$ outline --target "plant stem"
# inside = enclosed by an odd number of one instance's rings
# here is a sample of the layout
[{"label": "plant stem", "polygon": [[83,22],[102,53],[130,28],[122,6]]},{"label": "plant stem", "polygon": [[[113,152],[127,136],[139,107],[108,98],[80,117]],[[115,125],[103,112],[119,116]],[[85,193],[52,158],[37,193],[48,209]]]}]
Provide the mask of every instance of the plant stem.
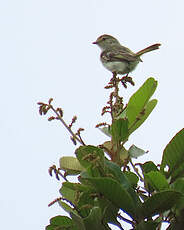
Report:
[{"label": "plant stem", "polygon": [[77,140],[81,145],[85,145],[85,143],[80,139],[82,138],[78,138],[69,127],[65,122],[61,116],[57,111],[51,104],[50,107],[55,114],[57,115],[57,119],[61,121],[61,122],[69,132],[72,136],[74,139],[75,140]]},{"label": "plant stem", "polygon": [[143,177],[142,177],[133,163],[131,159],[129,159],[129,161],[135,172],[138,176],[143,183],[144,181]]}]

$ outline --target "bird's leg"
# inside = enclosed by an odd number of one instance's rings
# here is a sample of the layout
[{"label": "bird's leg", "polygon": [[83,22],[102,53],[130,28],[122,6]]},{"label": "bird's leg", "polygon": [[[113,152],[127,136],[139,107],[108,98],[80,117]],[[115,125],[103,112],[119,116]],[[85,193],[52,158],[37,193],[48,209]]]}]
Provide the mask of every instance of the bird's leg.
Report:
[{"label": "bird's leg", "polygon": [[109,84],[113,84],[112,85],[116,84],[116,79],[117,73],[115,72],[113,72],[113,76],[110,80]]},{"label": "bird's leg", "polygon": [[113,77],[114,79],[117,75],[117,73],[115,72],[113,72]]},{"label": "bird's leg", "polygon": [[116,78],[117,74],[116,72],[113,72],[113,76],[111,80],[109,81],[113,80],[111,81],[114,82]]}]

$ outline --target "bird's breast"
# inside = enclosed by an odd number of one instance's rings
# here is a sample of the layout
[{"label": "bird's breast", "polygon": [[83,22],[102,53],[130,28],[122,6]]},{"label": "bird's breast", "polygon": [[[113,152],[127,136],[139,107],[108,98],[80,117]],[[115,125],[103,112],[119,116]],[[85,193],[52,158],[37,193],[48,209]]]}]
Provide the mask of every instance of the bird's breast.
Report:
[{"label": "bird's breast", "polygon": [[113,62],[109,61],[107,62],[102,62],[105,68],[106,68],[110,71],[113,72],[124,73],[127,68],[128,63],[126,62],[125,62],[111,61]]}]

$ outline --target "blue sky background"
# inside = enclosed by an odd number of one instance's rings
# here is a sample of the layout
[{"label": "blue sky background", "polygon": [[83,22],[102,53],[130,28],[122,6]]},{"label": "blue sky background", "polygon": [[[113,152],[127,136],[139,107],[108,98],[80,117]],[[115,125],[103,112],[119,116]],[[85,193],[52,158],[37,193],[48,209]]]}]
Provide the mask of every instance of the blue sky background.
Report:
[{"label": "blue sky background", "polygon": [[67,155],[73,156],[76,147],[71,144],[67,131],[57,122],[48,123],[46,118],[39,117],[37,102],[42,101],[46,102],[50,97],[54,97],[54,104],[63,108],[66,121],[70,122],[74,114],[78,116],[78,120],[74,127],[85,127],[84,138],[86,143],[96,145],[108,139],[94,127],[98,123],[104,121],[109,118],[100,116],[101,110],[108,98],[109,91],[104,89],[112,74],[104,69],[99,60],[100,50],[91,43],[100,35],[106,33],[117,37],[121,43],[134,51],[138,51],[154,43],[160,42],[162,45],[160,50],[144,55],[143,61],[131,75],[136,83],[135,87],[130,86],[127,90],[122,89],[122,94],[126,101],[144,82],[147,78],[151,76],[158,80],[158,88],[154,96],[159,102],[152,114],[142,127],[133,134],[126,147],[134,144],[150,152],[138,160],[143,161],[153,159],[156,163],[160,162],[163,149],[170,140],[183,126],[183,116],[184,112],[183,101],[184,94],[183,87],[184,82],[183,75],[184,32],[183,27],[184,17],[183,12],[184,4],[182,0],[169,0],[165,1],[153,0],[130,1],[118,0],[111,1],[99,0],[88,1],[84,0],[73,1],[55,0],[36,0],[16,1],[8,0],[0,3],[0,60],[1,66],[0,70],[1,82],[0,98],[1,112],[0,120],[1,138],[1,162],[0,173],[1,177],[0,208],[2,229],[25,229],[29,230],[44,229],[49,222],[49,218],[64,213],[56,204],[49,208],[46,205],[59,196],[60,183],[48,175],[48,168],[53,164],[58,164],[59,157]]}]

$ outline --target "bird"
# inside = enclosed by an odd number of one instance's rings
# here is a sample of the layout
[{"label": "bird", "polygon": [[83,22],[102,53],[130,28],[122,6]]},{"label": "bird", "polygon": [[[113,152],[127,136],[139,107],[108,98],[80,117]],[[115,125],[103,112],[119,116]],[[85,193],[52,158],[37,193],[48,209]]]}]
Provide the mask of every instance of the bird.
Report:
[{"label": "bird", "polygon": [[124,75],[126,74],[126,78],[127,77],[129,73],[133,71],[140,62],[142,62],[141,57],[142,55],[146,53],[154,50],[159,49],[159,48],[161,44],[157,43],[150,46],[144,49],[143,49],[136,53],[132,52],[129,48],[126,47],[121,45],[119,41],[114,37],[110,35],[106,34],[99,36],[95,42],[92,43],[95,44],[99,46],[102,52],[101,51],[100,59],[104,67],[110,71],[114,74],[117,75],[117,74]]}]

